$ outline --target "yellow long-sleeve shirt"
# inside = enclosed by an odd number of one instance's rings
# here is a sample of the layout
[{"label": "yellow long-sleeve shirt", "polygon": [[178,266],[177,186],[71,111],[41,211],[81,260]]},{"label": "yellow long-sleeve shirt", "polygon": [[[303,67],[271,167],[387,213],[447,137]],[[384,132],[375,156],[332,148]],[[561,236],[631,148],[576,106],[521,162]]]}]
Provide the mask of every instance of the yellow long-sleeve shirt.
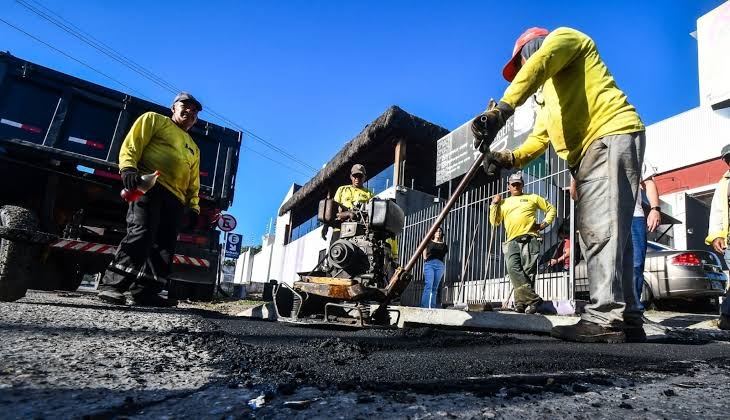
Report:
[{"label": "yellow long-sleeve shirt", "polygon": [[717,186],[712,200],[708,228],[708,234],[705,240],[706,245],[711,245],[716,238],[720,238],[727,239],[729,232],[729,221],[728,186],[730,182],[730,170],[723,175]]},{"label": "yellow long-sleeve shirt", "polygon": [[362,202],[364,203],[370,201],[374,196],[373,192],[365,188],[358,188],[351,185],[338,186],[334,198],[334,200],[343,206],[348,209],[352,209],[356,202]]},{"label": "yellow long-sleeve shirt", "polygon": [[490,209],[489,220],[492,225],[498,225],[504,221],[506,232],[506,239],[509,241],[520,235],[529,234],[537,235],[538,233],[533,228],[537,222],[536,215],[538,208],[546,213],[543,222],[547,226],[554,220],[556,213],[555,207],[542,197],[534,194],[523,194],[518,196],[510,196],[503,200],[498,204],[491,204]]},{"label": "yellow long-sleeve shirt", "polygon": [[184,204],[196,211],[200,212],[199,197],[200,179],[199,175],[200,159],[200,150],[189,134],[178,126],[168,117],[152,112],[147,112],[137,119],[122,143],[119,155],[119,169],[136,168],[141,174],[154,172],[159,169],[160,175],[157,182],[166,188]]},{"label": "yellow long-sleeve shirt", "polygon": [[[356,202],[369,202],[374,196],[373,192],[365,188],[358,188],[350,185],[339,186],[333,199],[337,202],[348,209],[352,209]],[[394,238],[389,238],[385,240],[391,246],[391,253],[394,260],[398,260],[398,241]]]},{"label": "yellow long-sleeve shirt", "polygon": [[557,154],[573,167],[578,164],[593,141],[606,136],[641,131],[645,128],[638,114],[625,95],[617,86],[613,77],[602,60],[592,39],[579,31],[569,28],[558,28],[548,34],[542,45],[526,62],[505,92],[501,100],[514,107],[521,105],[542,86],[542,98],[533,131],[523,144],[513,151],[516,167],[521,168],[545,151],[550,141]]}]

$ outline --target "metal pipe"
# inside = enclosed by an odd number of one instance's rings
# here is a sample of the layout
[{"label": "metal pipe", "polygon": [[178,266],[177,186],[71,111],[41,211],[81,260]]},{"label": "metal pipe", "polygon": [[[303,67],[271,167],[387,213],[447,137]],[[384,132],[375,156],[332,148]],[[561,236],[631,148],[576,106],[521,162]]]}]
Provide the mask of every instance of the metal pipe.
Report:
[{"label": "metal pipe", "polygon": [[387,305],[399,294],[407,287],[411,279],[410,272],[416,264],[422,253],[426,248],[430,240],[460,196],[476,174],[485,158],[485,153],[481,153],[473,163],[458,185],[456,189],[449,199],[431,227],[421,241],[418,247],[404,267],[399,267],[391,278],[387,286],[384,300],[373,313],[373,321],[384,321],[384,317],[387,316]]}]

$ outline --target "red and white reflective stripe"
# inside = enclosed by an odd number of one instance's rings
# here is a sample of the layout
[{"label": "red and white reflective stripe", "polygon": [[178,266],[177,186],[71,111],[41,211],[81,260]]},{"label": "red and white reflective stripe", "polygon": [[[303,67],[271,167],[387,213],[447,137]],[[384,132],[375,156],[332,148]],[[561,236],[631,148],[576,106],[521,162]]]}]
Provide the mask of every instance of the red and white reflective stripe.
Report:
[{"label": "red and white reflective stripe", "polygon": [[18,128],[22,129],[22,130],[37,134],[42,132],[43,131],[39,128],[31,125],[19,123],[11,120],[6,119],[2,118],[4,119],[0,119],[0,123],[12,126]]},{"label": "red and white reflective stripe", "polygon": [[51,244],[51,247],[54,247],[72,250],[87,252],[107,254],[114,254],[116,251],[116,247],[114,246],[102,244],[79,241],[63,239]]},{"label": "red and white reflective stripe", "polygon": [[[115,254],[117,248],[116,246],[65,239],[62,239],[50,245],[52,247],[61,248],[69,250],[94,253],[109,254]],[[197,267],[210,268],[210,262],[205,259],[176,254],[173,259],[173,264],[192,265]]]},{"label": "red and white reflective stripe", "polygon": [[205,259],[192,257],[176,254],[173,260],[173,263],[177,264],[190,265],[207,268],[210,267],[209,261]]},{"label": "red and white reflective stripe", "polygon": [[68,139],[69,141],[86,145],[86,146],[100,150],[103,150],[105,147],[105,145],[101,143],[89,140],[71,136],[69,136]]}]

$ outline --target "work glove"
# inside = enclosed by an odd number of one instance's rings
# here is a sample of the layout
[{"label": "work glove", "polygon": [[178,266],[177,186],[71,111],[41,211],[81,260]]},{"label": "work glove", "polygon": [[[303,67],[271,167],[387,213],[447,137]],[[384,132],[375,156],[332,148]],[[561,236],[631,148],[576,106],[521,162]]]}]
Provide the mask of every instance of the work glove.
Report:
[{"label": "work glove", "polygon": [[514,157],[511,151],[505,148],[504,150],[497,152],[488,151],[482,164],[482,167],[486,175],[487,182],[492,182],[500,178],[501,173],[501,169],[512,169],[514,166]]},{"label": "work glove", "polygon": [[514,169],[514,156],[511,150],[507,149],[503,149],[502,151],[494,152],[489,152],[489,160],[493,163],[500,168],[507,169]]},{"label": "work glove", "polygon": [[488,154],[482,164],[482,167],[486,175],[486,182],[490,183],[500,178],[501,169],[494,160],[490,159],[490,154]]},{"label": "work glove", "polygon": [[124,168],[121,172],[121,177],[124,188],[130,191],[136,190],[140,182],[140,178],[138,172],[136,168]]},{"label": "work glove", "polygon": [[514,109],[508,104],[504,102],[494,103],[494,101],[490,101],[490,105],[487,111],[474,118],[471,125],[471,130],[474,137],[474,147],[482,153],[487,152],[496,135],[499,131],[505,125],[507,120],[514,114]]}]

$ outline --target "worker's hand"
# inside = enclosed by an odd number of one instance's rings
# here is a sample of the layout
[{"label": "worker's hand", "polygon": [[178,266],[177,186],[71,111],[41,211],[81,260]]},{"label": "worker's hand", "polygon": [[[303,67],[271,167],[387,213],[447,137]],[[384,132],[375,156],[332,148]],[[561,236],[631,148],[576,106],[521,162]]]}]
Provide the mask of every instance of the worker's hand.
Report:
[{"label": "worker's hand", "polygon": [[542,223],[534,223],[533,226],[533,230],[538,232],[544,230],[547,226],[544,222]]},{"label": "worker's hand", "polygon": [[651,209],[647,217],[647,228],[649,232],[654,232],[656,229],[661,223],[661,215],[659,211],[655,209]]},{"label": "worker's hand", "polygon": [[501,168],[491,157],[491,153],[488,153],[485,158],[482,164],[482,168],[486,175],[486,182],[490,183],[500,178]]},{"label": "worker's hand", "polygon": [[511,150],[507,149],[503,149],[502,151],[494,152],[490,152],[489,160],[501,168],[508,169],[514,168],[514,156]]},{"label": "worker's hand", "polygon": [[474,147],[482,153],[487,152],[496,135],[506,122],[513,114],[514,110],[511,106],[504,102],[500,102],[494,105],[492,100],[489,109],[475,118],[471,124],[471,130],[474,137]]},{"label": "worker's hand", "polygon": [[553,258],[551,258],[548,263],[549,266],[553,266],[557,264],[558,264],[558,260]]},{"label": "worker's hand", "polygon": [[337,215],[337,220],[344,221],[345,221],[349,220],[353,218],[353,213],[350,211],[345,211],[341,212],[338,212]]},{"label": "worker's hand", "polygon": [[501,201],[502,197],[501,198],[501,194],[496,194],[492,199],[491,203],[494,205],[498,205]]},{"label": "worker's hand", "polygon": [[136,168],[126,168],[121,171],[121,177],[124,188],[130,191],[136,190],[139,184],[140,179]]},{"label": "worker's hand", "polygon": [[721,237],[717,237],[719,238],[715,238],[712,242],[712,246],[715,251],[721,254],[724,254],[727,246],[726,245],[726,240]]}]

